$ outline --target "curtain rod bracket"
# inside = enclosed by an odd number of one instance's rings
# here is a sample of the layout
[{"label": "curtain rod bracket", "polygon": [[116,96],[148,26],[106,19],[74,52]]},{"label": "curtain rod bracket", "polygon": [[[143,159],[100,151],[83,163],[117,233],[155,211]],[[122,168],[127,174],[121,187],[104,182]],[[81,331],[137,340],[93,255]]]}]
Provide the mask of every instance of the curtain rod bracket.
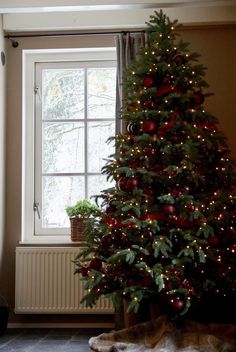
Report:
[{"label": "curtain rod bracket", "polygon": [[6,38],[11,41],[12,47],[17,48],[19,45],[19,43],[11,38],[12,37],[8,36]]}]

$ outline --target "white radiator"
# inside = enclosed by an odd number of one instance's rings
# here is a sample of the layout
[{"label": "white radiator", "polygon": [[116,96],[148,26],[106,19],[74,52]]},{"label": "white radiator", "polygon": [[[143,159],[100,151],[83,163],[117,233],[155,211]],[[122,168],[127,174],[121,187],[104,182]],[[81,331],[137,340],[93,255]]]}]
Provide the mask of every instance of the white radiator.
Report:
[{"label": "white radiator", "polygon": [[74,274],[75,266],[73,261],[78,253],[79,247],[58,247],[54,248],[46,247],[16,247],[16,254],[15,309],[15,313],[57,313],[66,314],[71,313],[96,314],[114,313],[113,305],[109,299],[100,299],[95,307],[89,308],[79,302],[85,293],[83,286],[78,274]]}]

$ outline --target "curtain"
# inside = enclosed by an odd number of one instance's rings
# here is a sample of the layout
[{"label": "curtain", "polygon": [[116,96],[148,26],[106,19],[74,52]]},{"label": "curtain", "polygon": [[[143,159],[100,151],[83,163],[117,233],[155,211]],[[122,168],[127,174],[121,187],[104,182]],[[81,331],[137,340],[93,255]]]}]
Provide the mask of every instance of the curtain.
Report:
[{"label": "curtain", "polygon": [[126,70],[129,66],[131,62],[137,58],[140,49],[149,46],[148,40],[148,36],[146,32],[128,33],[121,33],[116,36],[117,65],[117,73],[116,106],[116,134],[120,133],[124,133],[125,129],[125,125],[123,121],[120,120],[120,112],[122,107],[123,95],[123,77]]}]

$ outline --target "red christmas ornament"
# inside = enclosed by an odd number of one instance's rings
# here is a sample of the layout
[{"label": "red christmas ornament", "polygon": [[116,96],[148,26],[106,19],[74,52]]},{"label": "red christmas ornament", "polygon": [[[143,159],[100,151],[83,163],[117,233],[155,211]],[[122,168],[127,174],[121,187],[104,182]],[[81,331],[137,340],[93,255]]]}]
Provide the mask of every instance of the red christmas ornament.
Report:
[{"label": "red christmas ornament", "polygon": [[127,192],[131,192],[134,188],[138,186],[138,179],[134,177],[130,178],[129,178],[124,177],[120,178],[118,182],[118,186],[121,191]]},{"label": "red christmas ornament", "polygon": [[168,214],[172,214],[175,213],[176,210],[174,206],[170,204],[165,204],[163,207],[163,209],[164,213]]},{"label": "red christmas ornament", "polygon": [[181,190],[177,189],[173,189],[171,193],[172,196],[174,197],[178,197],[182,194]]},{"label": "red christmas ornament", "polygon": [[157,97],[159,97],[170,93],[174,91],[175,91],[175,87],[172,85],[168,85],[168,86],[161,88],[157,89],[156,94]]},{"label": "red christmas ornament", "polygon": [[155,81],[153,77],[154,76],[149,75],[147,76],[145,76],[143,80],[143,84],[145,88],[149,88],[154,86],[155,85]]},{"label": "red christmas ornament", "polygon": [[89,268],[85,267],[81,267],[80,270],[81,275],[84,277],[88,276],[89,270]]},{"label": "red christmas ornament", "polygon": [[156,152],[157,154],[157,149],[156,149],[153,147],[145,147],[144,150],[143,149],[145,155],[149,157],[155,156]]},{"label": "red christmas ornament", "polygon": [[152,100],[149,99],[142,102],[142,104],[143,108],[145,109],[154,110],[156,107],[156,103]]},{"label": "red christmas ornament", "polygon": [[142,128],[142,132],[145,133],[152,133],[156,131],[157,127],[157,122],[154,120],[144,120],[143,123]]},{"label": "red christmas ornament", "polygon": [[91,269],[100,270],[102,267],[102,261],[100,259],[96,258],[92,259],[89,265],[89,266]]},{"label": "red christmas ornament", "polygon": [[195,211],[195,207],[193,203],[190,203],[186,205],[186,208],[189,213],[194,212]]},{"label": "red christmas ornament", "polygon": [[147,195],[148,196],[153,196],[154,194],[154,190],[151,188],[144,188],[143,191],[143,193]]},{"label": "red christmas ornament", "polygon": [[132,161],[130,162],[130,166],[132,169],[136,169],[141,166],[140,162],[136,161]]},{"label": "red christmas ornament", "polygon": [[199,105],[203,104],[204,100],[205,99],[203,94],[199,91],[195,92],[193,94],[193,100],[194,104]]},{"label": "red christmas ornament", "polygon": [[193,222],[188,220],[181,217],[173,217],[173,218],[169,220],[172,223],[178,227],[183,228],[185,228],[192,227],[194,223]]},{"label": "red christmas ornament", "polygon": [[102,236],[101,241],[102,245],[106,248],[109,248],[114,242],[114,238],[110,235],[109,234],[107,235]]},{"label": "red christmas ornament", "polygon": [[179,299],[175,298],[172,298],[168,300],[168,304],[170,308],[173,313],[178,313],[182,311],[185,305],[183,301]]},{"label": "red christmas ornament", "polygon": [[178,118],[180,116],[180,112],[176,111],[172,111],[171,114],[172,117],[174,118]]},{"label": "red christmas ornament", "polygon": [[154,234],[153,233],[151,230],[146,230],[142,231],[142,236],[146,239],[153,239]]},{"label": "red christmas ornament", "polygon": [[160,128],[159,128],[157,132],[157,136],[162,136],[170,130],[176,123],[176,121],[172,120],[166,123]]},{"label": "red christmas ornament", "polygon": [[218,245],[219,241],[219,239],[215,236],[210,236],[208,239],[208,241],[209,245],[214,247],[214,246]]},{"label": "red christmas ornament", "polygon": [[186,60],[186,57],[182,55],[179,54],[175,56],[173,62],[174,60],[175,64],[179,66],[180,65],[181,65],[185,64]]},{"label": "red christmas ornament", "polygon": [[120,150],[120,154],[124,155],[125,154],[128,152],[128,149],[124,148],[120,148],[119,152]]},{"label": "red christmas ornament", "polygon": [[115,219],[110,217],[105,217],[103,218],[103,222],[104,222],[109,225],[109,226],[114,227],[118,226],[118,220]]}]

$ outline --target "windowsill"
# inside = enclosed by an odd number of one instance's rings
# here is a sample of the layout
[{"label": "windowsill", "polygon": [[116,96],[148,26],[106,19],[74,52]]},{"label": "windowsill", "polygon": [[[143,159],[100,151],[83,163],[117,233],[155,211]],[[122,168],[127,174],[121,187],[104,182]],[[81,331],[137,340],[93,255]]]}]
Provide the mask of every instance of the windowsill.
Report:
[{"label": "windowsill", "polygon": [[78,247],[83,246],[85,242],[83,241],[79,241],[77,242],[69,240],[68,241],[62,240],[64,241],[57,241],[53,242],[45,241],[40,240],[42,241],[19,241],[19,246],[25,247],[29,246],[30,247],[34,246],[35,247],[39,247],[43,246],[48,247]]}]

